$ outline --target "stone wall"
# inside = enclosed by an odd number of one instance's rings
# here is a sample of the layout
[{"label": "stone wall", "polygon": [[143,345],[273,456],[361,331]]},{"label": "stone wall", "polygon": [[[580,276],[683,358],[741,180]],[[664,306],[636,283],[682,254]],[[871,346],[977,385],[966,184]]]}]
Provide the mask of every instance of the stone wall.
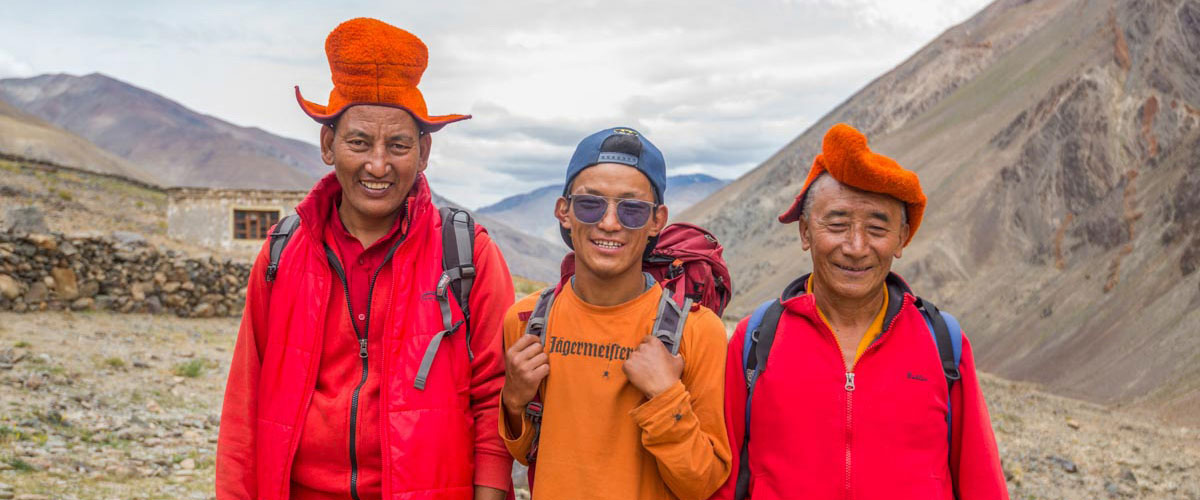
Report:
[{"label": "stone wall", "polygon": [[118,232],[106,237],[72,237],[49,233],[21,233],[0,231],[0,309],[19,312],[66,309],[79,310],[107,310],[122,312],[168,313],[183,317],[237,316],[241,314],[245,298],[245,286],[251,268],[249,263],[190,258],[171,250],[161,251],[145,242],[139,234]]}]

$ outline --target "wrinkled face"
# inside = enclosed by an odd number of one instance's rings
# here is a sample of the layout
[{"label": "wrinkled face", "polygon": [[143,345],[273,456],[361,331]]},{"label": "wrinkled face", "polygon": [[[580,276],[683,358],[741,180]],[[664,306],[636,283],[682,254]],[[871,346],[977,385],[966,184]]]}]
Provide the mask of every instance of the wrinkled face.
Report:
[{"label": "wrinkled face", "polygon": [[[630,229],[623,226],[618,217],[616,200],[608,200],[607,211],[598,222],[590,224],[582,222],[576,217],[573,205],[561,197],[556,204],[556,215],[562,227],[570,231],[572,244],[576,254],[577,273],[589,273],[600,279],[612,279],[630,273],[640,273],[642,256],[649,238],[658,235],[667,221],[667,208],[661,204],[655,207],[645,225],[637,229]],[[648,178],[635,168],[622,164],[602,163],[585,169],[576,176],[571,185],[569,195],[583,194],[614,198],[643,200],[651,203],[655,200],[653,188]]]},{"label": "wrinkled face", "polygon": [[386,219],[394,215],[404,202],[418,174],[426,168],[431,142],[429,134],[420,134],[418,124],[407,111],[391,107],[371,105],[355,105],[344,111],[335,128],[323,127],[321,133],[322,158],[325,163],[333,166],[343,194],[340,210],[344,216],[366,221]]},{"label": "wrinkled face", "polygon": [[807,196],[813,196],[811,211],[799,220],[803,248],[812,252],[814,284],[830,295],[830,300],[861,299],[869,296],[881,288],[889,272],[893,259],[900,257],[909,229],[902,219],[905,208],[903,203],[887,195],[862,191],[836,182],[816,184]]}]

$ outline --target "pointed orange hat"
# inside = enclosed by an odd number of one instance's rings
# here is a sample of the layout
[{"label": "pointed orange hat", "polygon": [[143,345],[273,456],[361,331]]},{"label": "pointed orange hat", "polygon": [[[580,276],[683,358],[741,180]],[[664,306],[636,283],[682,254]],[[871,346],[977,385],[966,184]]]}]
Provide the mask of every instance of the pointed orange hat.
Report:
[{"label": "pointed orange hat", "polygon": [[816,156],[802,189],[789,209],[779,216],[779,222],[788,223],[799,220],[805,195],[813,182],[822,173],[827,172],[838,181],[861,190],[889,195],[905,203],[910,230],[908,239],[903,245],[908,246],[920,225],[926,204],[926,197],[922,190],[916,173],[905,169],[891,158],[874,153],[868,148],[866,136],[847,124],[841,123],[835,125],[828,131],[823,140],[821,153]]},{"label": "pointed orange hat", "polygon": [[341,23],[327,37],[325,47],[330,66],[334,87],[325,106],[304,100],[297,85],[294,92],[303,111],[319,123],[326,124],[333,123],[346,108],[358,104],[369,104],[396,107],[409,112],[425,132],[435,132],[448,123],[468,119],[470,115],[429,116],[423,96],[417,86],[427,66],[428,49],[419,38],[406,31],[375,19],[357,18]]}]

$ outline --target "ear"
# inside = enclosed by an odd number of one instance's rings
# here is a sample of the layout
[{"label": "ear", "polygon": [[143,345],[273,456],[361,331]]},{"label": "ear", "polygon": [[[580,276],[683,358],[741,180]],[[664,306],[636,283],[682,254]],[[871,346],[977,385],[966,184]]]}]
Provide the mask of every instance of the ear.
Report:
[{"label": "ear", "polygon": [[810,250],[812,245],[812,241],[811,226],[806,217],[802,215],[797,221],[800,235],[802,240],[802,249],[806,251]]},{"label": "ear", "polygon": [[898,259],[901,258],[902,252],[908,241],[909,236],[910,232],[910,227],[908,223],[903,223],[899,233],[900,237],[899,244],[894,254],[894,258]]},{"label": "ear", "polygon": [[556,201],[554,214],[555,218],[559,220],[561,227],[569,231],[572,229],[569,213],[569,207],[568,200],[565,198],[560,196]]},{"label": "ear", "polygon": [[649,234],[651,237],[656,236],[663,230],[668,220],[668,209],[666,205],[658,205],[655,209]]},{"label": "ear", "polygon": [[427,168],[431,147],[431,133],[422,133],[419,137],[419,150],[420,158],[418,166],[418,172],[422,172]]},{"label": "ear", "polygon": [[320,136],[321,156],[324,163],[331,166],[334,164],[333,145],[335,134],[333,127],[326,125],[321,126]]}]

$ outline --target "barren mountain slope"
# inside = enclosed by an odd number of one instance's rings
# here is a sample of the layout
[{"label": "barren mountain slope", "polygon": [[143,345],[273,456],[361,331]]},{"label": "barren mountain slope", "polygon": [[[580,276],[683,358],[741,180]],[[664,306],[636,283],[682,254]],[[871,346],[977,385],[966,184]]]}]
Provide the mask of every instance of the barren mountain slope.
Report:
[{"label": "barren mountain slope", "polygon": [[1025,3],[1001,0],[941,37],[848,100],[766,162],[683,216],[713,229],[727,243],[738,295],[730,312],[742,313],[781,290],[787,281],[807,271],[810,259],[800,251],[794,227],[773,222],[796,194],[824,133],[835,122],[848,122],[867,133],[872,148],[917,171],[930,201],[924,224],[896,268],[921,293],[961,317],[983,367],[1007,377],[1037,381],[1058,392],[1110,404],[1146,403],[1192,423],[1200,421],[1200,362],[1200,226],[1194,217],[1200,200],[1200,2],[1173,0],[1150,2],[1083,0]]},{"label": "barren mountain slope", "polygon": [[327,171],[314,145],[273,135],[256,128],[240,127],[207,115],[200,114],[164,97],[100,74],[92,74],[80,77],[58,74],[22,79],[0,80],[0,98],[26,113],[82,136],[108,151],[142,166],[162,179],[166,185],[282,189],[309,189],[319,175]]},{"label": "barren mountain slope", "polygon": [[159,183],[158,179],[144,169],[103,150],[80,137],[23,112],[0,99],[0,154],[19,156],[64,165],[71,165],[94,172],[116,175],[148,183]]}]

